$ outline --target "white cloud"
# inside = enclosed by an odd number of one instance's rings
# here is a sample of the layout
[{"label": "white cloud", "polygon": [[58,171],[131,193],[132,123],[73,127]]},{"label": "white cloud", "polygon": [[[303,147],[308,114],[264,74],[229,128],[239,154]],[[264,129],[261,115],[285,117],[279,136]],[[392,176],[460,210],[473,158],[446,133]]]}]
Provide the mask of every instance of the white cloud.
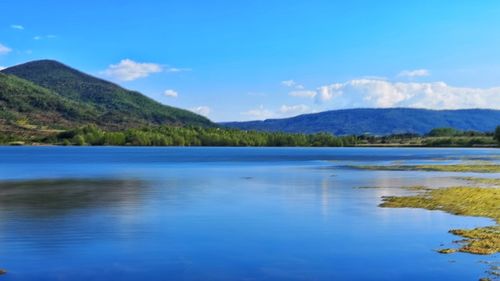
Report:
[{"label": "white cloud", "polygon": [[191,108],[190,110],[196,113],[204,116],[208,116],[211,112],[211,108],[207,106],[199,106],[197,107]]},{"label": "white cloud", "polygon": [[300,105],[282,105],[279,110],[279,111],[282,115],[289,116],[297,115],[311,112],[309,106],[302,104],[298,104]]},{"label": "white cloud", "polygon": [[306,90],[302,90],[298,91],[293,91],[289,93],[289,95],[294,97],[309,98],[313,98],[317,95],[316,91]]},{"label": "white cloud", "polygon": [[245,112],[242,112],[243,115],[252,116],[250,117],[258,119],[260,120],[274,117],[276,115],[272,111],[267,109],[262,105],[261,104],[258,108],[252,109]]},{"label": "white cloud", "polygon": [[[316,100],[321,103],[321,102],[325,102],[330,100],[339,95],[342,94],[341,87],[342,89],[342,84],[338,83],[337,83],[326,86],[323,86],[319,87],[317,91],[318,95],[316,96]],[[375,80],[373,81],[377,81],[379,80]]]},{"label": "white cloud", "polygon": [[128,59],[123,59],[117,64],[113,64],[109,66],[106,70],[101,72],[101,74],[123,81],[130,81],[149,76],[151,74],[160,72],[163,70],[161,65],[153,63],[141,63]]},{"label": "white cloud", "polygon": [[12,51],[12,49],[0,43],[0,55],[4,55]]},{"label": "white cloud", "polygon": [[304,89],[304,86],[300,84],[299,84],[293,80],[284,80],[286,81],[282,81],[281,84],[286,87],[293,88],[300,90]]},{"label": "white cloud", "polygon": [[38,35],[33,37],[34,40],[51,39],[54,39],[58,37],[55,35],[50,34],[48,35]]},{"label": "white cloud", "polygon": [[281,84],[284,86],[288,87],[292,87],[296,85],[296,82],[293,80],[284,80],[286,81],[282,81]]},{"label": "white cloud", "polygon": [[410,78],[421,77],[429,76],[430,74],[429,70],[425,69],[418,69],[414,70],[406,70],[402,71],[397,75],[400,77],[406,77]]},{"label": "white cloud", "polygon": [[359,77],[359,79],[363,79],[378,80],[390,80],[386,77],[382,76],[371,75],[367,75],[365,76]]},{"label": "white cloud", "polygon": [[13,29],[22,30],[24,30],[24,26],[16,24],[12,24],[10,27]]},{"label": "white cloud", "polygon": [[283,105],[276,110],[272,110],[267,108],[262,105],[256,108],[241,113],[243,115],[249,116],[252,119],[262,120],[272,118],[281,118],[299,115],[301,114],[313,112],[308,105],[301,104],[296,105]]},{"label": "white cloud", "polygon": [[177,98],[178,96],[178,92],[174,90],[170,89],[164,91],[164,96],[168,97]]},{"label": "white cloud", "polygon": [[337,83],[320,87],[316,99],[320,103],[332,102],[336,108],[365,107],[412,107],[438,109],[481,108],[491,108],[500,109],[500,87],[494,88],[470,88],[452,87],[443,82],[423,83],[406,83],[367,79],[358,79],[348,81],[344,83]]},{"label": "white cloud", "polygon": [[191,69],[189,68],[183,68],[169,67],[165,67],[164,70],[166,72],[170,72],[175,73],[180,72],[191,71]]},{"label": "white cloud", "polygon": [[6,69],[6,67],[2,66],[0,66],[0,71],[4,69]]}]

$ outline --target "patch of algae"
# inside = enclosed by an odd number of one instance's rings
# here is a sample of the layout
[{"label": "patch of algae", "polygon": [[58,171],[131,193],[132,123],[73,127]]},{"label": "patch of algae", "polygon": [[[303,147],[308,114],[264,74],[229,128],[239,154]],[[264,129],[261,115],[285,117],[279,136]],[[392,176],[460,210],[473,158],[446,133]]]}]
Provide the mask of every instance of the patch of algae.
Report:
[{"label": "patch of algae", "polygon": [[[493,226],[483,227],[472,229],[458,229],[450,230],[450,233],[464,237],[463,244],[457,251],[483,255],[500,253],[500,188],[466,187],[449,187],[451,188],[433,189],[414,195],[398,197],[394,196],[383,197],[383,203],[379,206],[383,207],[400,208],[421,208],[431,210],[440,210],[457,215],[487,217],[495,220],[497,224]],[[451,253],[455,251],[454,249],[443,249],[438,252],[445,253]]]}]

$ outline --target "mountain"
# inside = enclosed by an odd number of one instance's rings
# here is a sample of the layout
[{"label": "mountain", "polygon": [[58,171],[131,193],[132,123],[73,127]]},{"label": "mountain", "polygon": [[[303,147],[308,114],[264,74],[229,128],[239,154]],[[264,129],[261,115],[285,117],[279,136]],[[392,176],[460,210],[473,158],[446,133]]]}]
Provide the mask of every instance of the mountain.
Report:
[{"label": "mountain", "polygon": [[90,107],[65,98],[52,91],[15,76],[0,73],[0,130],[10,133],[17,132],[36,127],[42,126],[46,127],[49,126],[54,129],[70,127],[81,125],[85,122],[96,123],[97,112]]},{"label": "mountain", "polygon": [[359,135],[363,134],[378,135],[384,135],[404,133],[410,133],[425,134],[434,128],[449,127],[461,130],[470,130],[486,132],[492,132],[500,122],[500,110],[474,109],[452,110],[435,110],[404,108],[394,108],[372,109],[351,109],[327,111],[319,113],[300,115],[295,117],[282,119],[270,119],[262,121],[236,122],[229,122],[220,124],[228,127],[249,130],[290,132],[297,133],[307,133],[328,132],[337,135]]},{"label": "mountain", "polygon": [[172,125],[189,125],[212,126],[212,122],[206,118],[186,110],[164,105],[149,98],[138,92],[125,89],[113,83],[91,76],[53,60],[40,60],[26,63],[1,70],[0,83],[0,103],[4,122],[14,119],[24,118],[31,124],[40,124],[58,127],[70,127],[81,124],[94,123],[102,127],[110,129],[119,129],[149,125],[167,124]]}]

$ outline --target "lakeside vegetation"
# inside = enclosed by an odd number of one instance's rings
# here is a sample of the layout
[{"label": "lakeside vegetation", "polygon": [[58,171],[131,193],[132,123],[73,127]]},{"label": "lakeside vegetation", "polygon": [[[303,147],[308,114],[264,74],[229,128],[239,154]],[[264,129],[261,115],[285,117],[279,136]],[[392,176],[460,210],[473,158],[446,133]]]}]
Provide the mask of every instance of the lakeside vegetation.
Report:
[{"label": "lakeside vegetation", "polygon": [[358,137],[358,145],[375,146],[386,146],[435,147],[454,147],[495,146],[500,143],[500,126],[498,126],[494,132],[463,131],[452,128],[435,128],[425,135],[411,134],[398,134],[376,137],[378,136],[364,135]]},{"label": "lakeside vegetation", "polygon": [[[416,186],[400,187],[415,194],[408,196],[383,196],[380,207],[391,208],[419,208],[429,210],[438,210],[450,213],[455,215],[485,217],[494,220],[495,224],[471,229],[452,229],[448,232],[464,238],[454,242],[459,247],[438,249],[437,253],[448,254],[459,252],[484,255],[500,254],[500,209],[499,205],[500,199],[500,178],[459,177],[461,179],[469,182],[471,186],[463,186],[440,188],[432,188],[424,186]],[[476,165],[459,164],[453,165],[442,165],[374,166],[354,167],[372,170],[400,170],[423,171],[469,172],[494,173],[500,172],[500,165],[480,163]],[[495,278],[500,276],[499,268],[493,264],[487,273]],[[489,278],[482,278],[479,280],[493,280]],[[364,189],[371,187],[360,187]]]},{"label": "lakeside vegetation", "polygon": [[[57,130],[33,126],[20,121],[15,124],[17,129],[13,130],[0,130],[0,144],[8,145],[108,145],[123,146],[127,145],[134,146],[253,146],[260,147],[264,146],[316,147],[367,146],[397,146],[432,147],[450,147],[454,146],[461,147],[484,146],[493,147],[500,144],[500,128],[495,133],[462,132],[447,128],[434,130],[425,136],[407,135],[409,134],[378,137],[372,136],[335,136],[329,133],[301,134],[274,132],[250,131],[220,127],[188,126],[147,126],[140,128],[132,128],[125,130],[110,130],[94,125],[88,125],[68,130]],[[411,169],[411,167],[400,166],[391,168],[373,167],[373,169]],[[426,167],[417,167],[414,169],[422,169]],[[372,169],[367,165],[364,169]]]},{"label": "lakeside vegetation", "polygon": [[480,184],[484,185],[493,186],[499,186],[500,188],[500,178],[485,178],[467,177],[462,177],[461,179],[471,182]]},{"label": "lakeside vegetation", "polygon": [[270,133],[218,128],[186,127],[171,127],[167,126],[149,127],[141,129],[131,129],[121,132],[106,131],[94,126],[87,126],[74,130],[62,132],[52,137],[45,138],[40,140],[43,143],[50,143],[66,145],[108,145],[157,146],[285,146],[324,147],[353,146],[356,142],[356,137],[337,137],[324,133],[307,135],[303,134]]},{"label": "lakeside vegetation", "polygon": [[389,165],[385,166],[379,165],[368,166],[370,165],[358,166],[350,166],[353,168],[367,170],[392,171],[425,171],[448,172],[464,172],[487,173],[500,173],[500,165],[495,164],[483,163],[478,164],[460,164],[438,165]]},{"label": "lakeside vegetation", "polygon": [[457,249],[442,249],[438,251],[441,253],[450,253],[458,251],[481,255],[500,253],[500,208],[497,206],[500,201],[500,188],[496,187],[487,188],[483,187],[449,187],[451,188],[433,189],[422,189],[423,192],[416,195],[399,197],[393,196],[384,197],[381,207],[402,208],[421,208],[429,210],[439,210],[458,215],[485,217],[495,220],[497,224],[493,226],[481,227],[473,229],[456,229],[450,230],[450,233],[466,238],[461,242],[462,246]]}]

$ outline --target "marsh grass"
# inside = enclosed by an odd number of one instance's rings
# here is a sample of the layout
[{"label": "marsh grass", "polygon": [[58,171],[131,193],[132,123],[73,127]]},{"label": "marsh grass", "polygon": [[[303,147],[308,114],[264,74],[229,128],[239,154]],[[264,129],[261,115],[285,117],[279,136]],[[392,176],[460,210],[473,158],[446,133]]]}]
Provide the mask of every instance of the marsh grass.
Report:
[{"label": "marsh grass", "polygon": [[[408,190],[409,191],[413,191],[417,192],[424,191],[432,190],[433,189],[425,186],[406,186],[404,187],[398,187],[398,189]],[[388,188],[392,188],[390,187],[371,186],[359,186],[361,187],[356,187],[356,189],[377,189]]]},{"label": "marsh grass", "polygon": [[379,165],[369,166],[371,165],[357,166],[350,166],[353,168],[366,170],[383,171],[427,171],[450,172],[465,172],[488,173],[500,173],[500,165],[496,164],[488,163],[482,163],[480,164],[461,164],[439,165],[391,165],[385,166]]},{"label": "marsh grass", "polygon": [[[418,194],[411,196],[401,196],[403,197],[389,196],[383,197],[383,203],[379,205],[382,207],[401,208],[421,208],[429,210],[440,210],[457,215],[487,217],[495,220],[497,224],[493,226],[483,227],[472,229],[458,229],[450,230],[450,233],[464,237],[463,244],[457,251],[475,254],[494,254],[500,252],[500,188],[460,187],[449,187],[451,188],[434,189],[430,189]],[[454,250],[448,249],[443,249],[438,252],[445,253],[450,253]]]},{"label": "marsh grass", "polygon": [[500,187],[500,178],[483,178],[467,177],[463,177],[459,179],[471,182],[481,184],[487,185],[496,186]]}]

